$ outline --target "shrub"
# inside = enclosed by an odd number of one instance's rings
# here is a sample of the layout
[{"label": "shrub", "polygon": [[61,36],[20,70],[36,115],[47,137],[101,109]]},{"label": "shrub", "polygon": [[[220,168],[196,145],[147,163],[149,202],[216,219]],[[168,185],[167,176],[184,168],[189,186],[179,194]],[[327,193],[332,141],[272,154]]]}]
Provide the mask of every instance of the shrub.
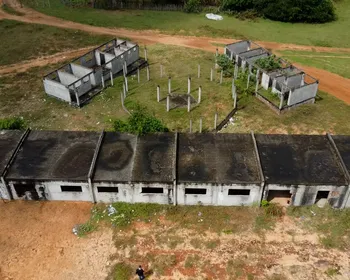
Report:
[{"label": "shrub", "polygon": [[16,117],[12,118],[10,118],[0,119],[0,130],[4,129],[8,130],[23,129],[25,128],[25,122],[23,119]]},{"label": "shrub", "polygon": [[126,132],[141,135],[158,132],[169,132],[168,128],[159,120],[147,112],[146,109],[138,105],[135,110],[128,119],[127,121],[117,120],[114,123],[114,127],[115,131],[122,132]]},{"label": "shrub", "polygon": [[274,20],[286,22],[295,22],[318,23],[323,23],[335,20],[336,18],[335,9],[333,4],[331,0],[255,0],[255,8],[259,11],[267,18]]},{"label": "shrub", "polygon": [[238,12],[242,12],[254,8],[254,0],[223,0],[221,6],[223,10],[234,11]]},{"label": "shrub", "polygon": [[256,61],[255,64],[261,68],[267,71],[270,71],[281,68],[282,66],[280,59],[275,56],[276,55],[272,55],[270,56],[261,58]]},{"label": "shrub", "polygon": [[184,6],[184,11],[188,13],[199,13],[200,11],[200,0],[187,0]]},{"label": "shrub", "polygon": [[225,77],[229,77],[233,76],[234,68],[232,61],[231,61],[227,55],[223,54],[219,55],[218,55],[217,59],[217,63],[222,70]]}]

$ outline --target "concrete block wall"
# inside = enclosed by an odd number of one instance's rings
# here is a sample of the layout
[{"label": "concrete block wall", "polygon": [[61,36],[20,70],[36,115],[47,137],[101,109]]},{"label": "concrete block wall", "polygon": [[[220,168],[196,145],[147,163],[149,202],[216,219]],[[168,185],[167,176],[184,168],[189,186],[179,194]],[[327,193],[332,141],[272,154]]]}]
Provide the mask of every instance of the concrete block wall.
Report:
[{"label": "concrete block wall", "polygon": [[305,85],[299,88],[294,89],[289,96],[287,105],[290,106],[304,101],[313,98],[315,98],[318,90],[318,83],[313,83],[315,84],[311,84]]},{"label": "concrete block wall", "polygon": [[45,91],[47,94],[55,97],[68,102],[70,103],[71,101],[70,92],[68,88],[62,84],[58,82],[51,80],[45,78],[43,82]]}]

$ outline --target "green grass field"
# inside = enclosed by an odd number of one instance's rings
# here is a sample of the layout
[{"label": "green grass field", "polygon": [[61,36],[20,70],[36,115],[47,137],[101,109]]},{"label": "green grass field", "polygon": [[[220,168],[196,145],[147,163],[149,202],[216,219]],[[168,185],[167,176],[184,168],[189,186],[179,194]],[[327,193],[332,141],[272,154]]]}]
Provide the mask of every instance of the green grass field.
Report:
[{"label": "green grass field", "polygon": [[0,65],[6,65],[37,57],[43,55],[48,55],[71,49],[76,49],[100,44],[111,39],[111,36],[93,35],[80,31],[67,30],[43,25],[29,24],[7,20],[0,20]]},{"label": "green grass field", "polygon": [[334,22],[323,24],[297,24],[277,22],[264,19],[257,19],[253,21],[243,21],[231,16],[224,16],[224,21],[210,21],[205,18],[204,13],[198,14],[188,14],[181,12],[147,11],[130,10],[126,11],[112,11],[98,10],[90,8],[77,8],[73,9],[64,6],[60,0],[50,0],[50,5],[49,7],[46,0],[24,0],[23,2],[41,12],[65,19],[96,26],[103,26],[136,29],[154,29],[165,33],[202,36],[226,37],[231,38],[248,38],[252,40],[259,40],[306,45],[310,45],[330,47],[350,47],[350,38],[347,33],[350,28],[350,0],[337,1],[335,4],[337,9],[338,20]]},{"label": "green grass field", "polygon": [[346,78],[350,78],[350,53],[334,53],[318,52],[296,51],[279,51],[283,58],[287,59],[289,61],[299,63],[307,66],[311,66],[322,69],[337,74]]},{"label": "green grass field", "polygon": [[[220,73],[216,73],[216,82],[209,82],[210,68],[213,64],[213,54],[207,52],[184,48],[162,45],[153,45],[148,48],[149,54],[151,81],[146,82],[146,70],[141,70],[141,81],[139,85],[135,76],[129,76],[129,85],[130,91],[125,103],[128,108],[132,109],[135,103],[145,106],[168,126],[171,130],[188,131],[190,117],[193,121],[193,131],[199,131],[199,117],[203,116],[203,129],[213,129],[215,111],[219,111],[219,121],[223,119],[232,108],[231,89],[231,81],[226,78],[221,86],[218,82]],[[57,64],[41,68],[34,68],[27,72],[0,77],[0,114],[3,118],[7,117],[18,116],[27,120],[32,128],[42,129],[89,130],[112,129],[112,120],[119,118],[126,118],[127,114],[121,108],[120,94],[122,90],[121,78],[116,78],[114,87],[107,88],[87,105],[80,109],[72,108],[67,104],[45,95],[42,83],[42,76],[58,67],[64,63]],[[350,106],[328,94],[320,92],[316,104],[303,106],[279,116],[269,109],[254,97],[249,95],[239,94],[238,106],[239,110],[235,118],[235,125],[229,125],[223,132],[249,132],[253,130],[259,133],[323,133],[327,131],[336,134],[350,134],[350,126],[348,119],[350,112]],[[193,96],[197,99],[197,86],[202,84],[202,103],[189,114],[185,108],[178,108],[167,113],[165,101],[158,103],[156,99],[156,84],[161,85],[161,96],[165,97],[167,89],[167,76],[172,75],[172,89],[178,93],[185,93],[187,89],[187,75],[192,74],[192,84]],[[197,62],[201,62],[201,79],[196,78]],[[160,62],[164,67],[164,77],[160,79]]]}]

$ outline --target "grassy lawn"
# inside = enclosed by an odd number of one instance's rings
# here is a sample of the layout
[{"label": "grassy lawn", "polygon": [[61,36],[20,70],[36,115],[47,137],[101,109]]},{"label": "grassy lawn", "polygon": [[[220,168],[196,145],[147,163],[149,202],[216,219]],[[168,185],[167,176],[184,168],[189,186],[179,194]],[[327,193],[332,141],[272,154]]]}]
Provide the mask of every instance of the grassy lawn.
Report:
[{"label": "grassy lawn", "polygon": [[45,0],[24,0],[23,2],[41,12],[65,19],[96,26],[120,27],[134,29],[153,29],[172,34],[179,34],[201,36],[207,36],[237,38],[248,38],[252,40],[259,40],[306,45],[310,45],[330,47],[350,47],[350,38],[347,33],[350,27],[350,0],[337,1],[335,4],[337,9],[338,20],[334,22],[323,24],[295,24],[278,22],[262,19],[257,19],[253,21],[243,21],[231,16],[224,16],[224,21],[211,21],[206,19],[203,13],[199,14],[188,14],[181,12],[147,11],[110,11],[98,10],[90,8],[80,8],[72,9],[64,6],[60,0],[50,0],[50,8]]},{"label": "grassy lawn", "polygon": [[93,35],[80,31],[67,30],[48,26],[33,24],[29,24],[7,20],[0,20],[0,65],[5,65],[19,62],[23,60],[34,58],[43,55],[48,55],[71,49],[76,49],[100,44],[111,39],[111,36]]},{"label": "grassy lawn", "polygon": [[322,52],[292,51],[279,51],[280,55],[289,61],[299,63],[307,66],[311,66],[322,69],[337,74],[346,78],[350,78],[350,57],[349,53],[332,53]]},{"label": "grassy lawn", "polygon": [[[141,83],[138,85],[136,75],[128,77],[129,85],[129,92],[125,104],[128,109],[132,110],[136,103],[143,105],[171,129],[181,131],[188,131],[190,117],[193,121],[193,131],[199,131],[199,118],[203,116],[203,129],[212,129],[214,122],[214,114],[217,110],[219,114],[218,122],[222,120],[232,108],[231,89],[231,82],[230,78],[225,78],[222,85],[218,83],[220,74],[216,72],[216,81],[210,82],[210,68],[214,63],[213,54],[203,51],[164,45],[153,45],[148,48],[151,81],[146,82],[146,69],[141,70]],[[112,129],[111,121],[118,118],[124,118],[128,115],[121,108],[120,94],[122,90],[122,81],[120,77],[115,79],[115,85],[106,89],[89,103],[81,109],[71,108],[68,104],[49,97],[44,92],[42,82],[42,76],[60,65],[52,65],[42,68],[33,68],[29,72],[0,77],[0,84],[0,115],[4,117],[18,116],[26,119],[33,128],[43,129],[88,130]],[[258,133],[323,133],[327,131],[336,134],[350,134],[350,126],[348,119],[350,112],[350,107],[327,93],[319,92],[316,104],[304,105],[278,116],[264,104],[249,94],[239,93],[238,100],[238,106],[239,110],[235,116],[235,124],[227,127],[224,132],[249,132],[253,130]],[[198,99],[198,86],[202,85],[202,102],[189,113],[186,108],[178,108],[166,113],[166,102],[164,98],[159,104],[156,99],[156,84],[161,86],[161,98],[166,97],[167,87],[167,76],[172,75],[172,90],[177,93],[187,93],[187,78],[190,73],[192,77],[192,94],[194,98]],[[197,64],[201,63],[201,79],[197,78]],[[162,64],[164,76],[160,79],[160,64]]]}]

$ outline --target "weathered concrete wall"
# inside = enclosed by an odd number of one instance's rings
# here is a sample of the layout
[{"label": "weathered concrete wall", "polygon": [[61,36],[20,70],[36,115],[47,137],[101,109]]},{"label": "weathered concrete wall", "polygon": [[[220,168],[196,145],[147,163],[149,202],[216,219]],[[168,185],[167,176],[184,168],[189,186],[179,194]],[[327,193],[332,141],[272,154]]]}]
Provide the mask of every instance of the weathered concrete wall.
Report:
[{"label": "weathered concrete wall", "polygon": [[[142,183],[134,183],[133,186],[133,198],[132,202],[149,203],[170,204],[174,203],[173,202],[174,197],[173,190],[173,185],[171,184],[149,183],[146,184]],[[153,188],[158,188],[163,189],[163,193],[148,193],[142,192],[142,188],[148,188],[146,187]]]},{"label": "weathered concrete wall", "polygon": [[115,55],[114,55],[107,53],[103,53],[105,56],[106,63],[109,62],[115,58]]},{"label": "weathered concrete wall", "polygon": [[325,191],[330,193],[327,198],[328,202],[332,207],[337,208],[342,208],[346,204],[345,199],[347,190],[345,186],[316,186],[312,185],[308,186],[304,185],[293,185],[295,186],[269,184],[265,188],[265,192],[263,198],[267,199],[269,195],[269,191],[287,191],[290,196],[290,205],[297,206],[306,206],[315,204],[316,202],[317,195],[319,191]]},{"label": "weathered concrete wall", "polygon": [[[254,204],[259,204],[261,200],[263,189],[261,186],[257,185],[248,185],[244,186],[240,185],[221,185],[223,186],[218,186],[218,198],[217,205],[230,206],[238,206],[242,205],[247,206]],[[244,190],[249,191],[249,194],[231,194],[229,190],[233,190]]]},{"label": "weathered concrete wall", "polygon": [[263,72],[261,82],[261,86],[266,90],[268,90],[270,83],[270,78],[268,74],[264,73]]},{"label": "weathered concrete wall", "polygon": [[235,60],[235,56],[238,54],[246,51],[249,50],[250,46],[250,42],[248,41],[241,41],[227,46],[228,49],[232,52],[233,52],[233,57]]},{"label": "weathered concrete wall", "polygon": [[71,67],[73,75],[74,75],[79,78],[81,78],[86,75],[93,72],[93,70],[77,64],[71,63]]},{"label": "weathered concrete wall", "polygon": [[0,198],[2,199],[6,199],[6,200],[10,199],[10,194],[9,194],[6,186],[0,181]]},{"label": "weathered concrete wall", "polygon": [[314,84],[305,85],[305,86],[295,89],[292,92],[289,96],[287,105],[289,106],[292,105],[296,104],[308,99],[315,98],[318,90],[318,83],[314,83]]},{"label": "weathered concrete wall", "polygon": [[[178,184],[177,187],[177,203],[180,205],[195,205],[199,204],[204,205],[217,205],[218,196],[218,192],[216,186],[214,186],[207,184],[197,184],[191,183],[193,184]],[[206,194],[185,194],[185,192],[186,188],[195,189],[206,189]]]},{"label": "weathered concrete wall", "polygon": [[75,90],[77,91],[78,96],[81,96],[85,94],[91,90],[92,88],[92,87],[89,75],[75,82],[74,85],[71,86],[70,85],[70,89],[74,91],[74,87],[75,85]]},{"label": "weathered concrete wall", "polygon": [[240,54],[238,55],[242,58],[246,58],[247,59],[254,56],[260,55],[266,53],[267,56],[267,54],[264,49],[260,48],[251,50],[248,51]]},{"label": "weathered concrete wall", "polygon": [[57,71],[60,81],[63,85],[67,86],[77,81],[79,78],[76,77],[72,74],[66,72],[58,71]]},{"label": "weathered concrete wall", "polygon": [[69,89],[65,87],[65,86],[58,82],[49,80],[48,79],[44,79],[43,84],[44,82],[44,88],[46,93],[53,96],[66,101],[69,102],[71,102],[70,93],[69,94]]},{"label": "weathered concrete wall", "polygon": [[252,57],[247,58],[246,60],[248,64],[253,65],[255,61],[256,61],[261,58],[267,57],[269,55],[266,53],[262,53],[264,54],[260,54]]},{"label": "weathered concrete wall", "polygon": [[302,73],[288,77],[286,83],[289,88],[293,89],[299,87],[303,84],[303,80],[304,74]]},{"label": "weathered concrete wall", "polygon": [[[96,202],[101,202],[110,203],[119,201],[124,202],[129,202],[129,203],[133,201],[133,189],[130,183],[122,183],[100,182],[95,182],[93,185],[94,195],[95,193]],[[106,188],[114,188],[116,192],[110,192],[112,191],[105,192]]]}]

